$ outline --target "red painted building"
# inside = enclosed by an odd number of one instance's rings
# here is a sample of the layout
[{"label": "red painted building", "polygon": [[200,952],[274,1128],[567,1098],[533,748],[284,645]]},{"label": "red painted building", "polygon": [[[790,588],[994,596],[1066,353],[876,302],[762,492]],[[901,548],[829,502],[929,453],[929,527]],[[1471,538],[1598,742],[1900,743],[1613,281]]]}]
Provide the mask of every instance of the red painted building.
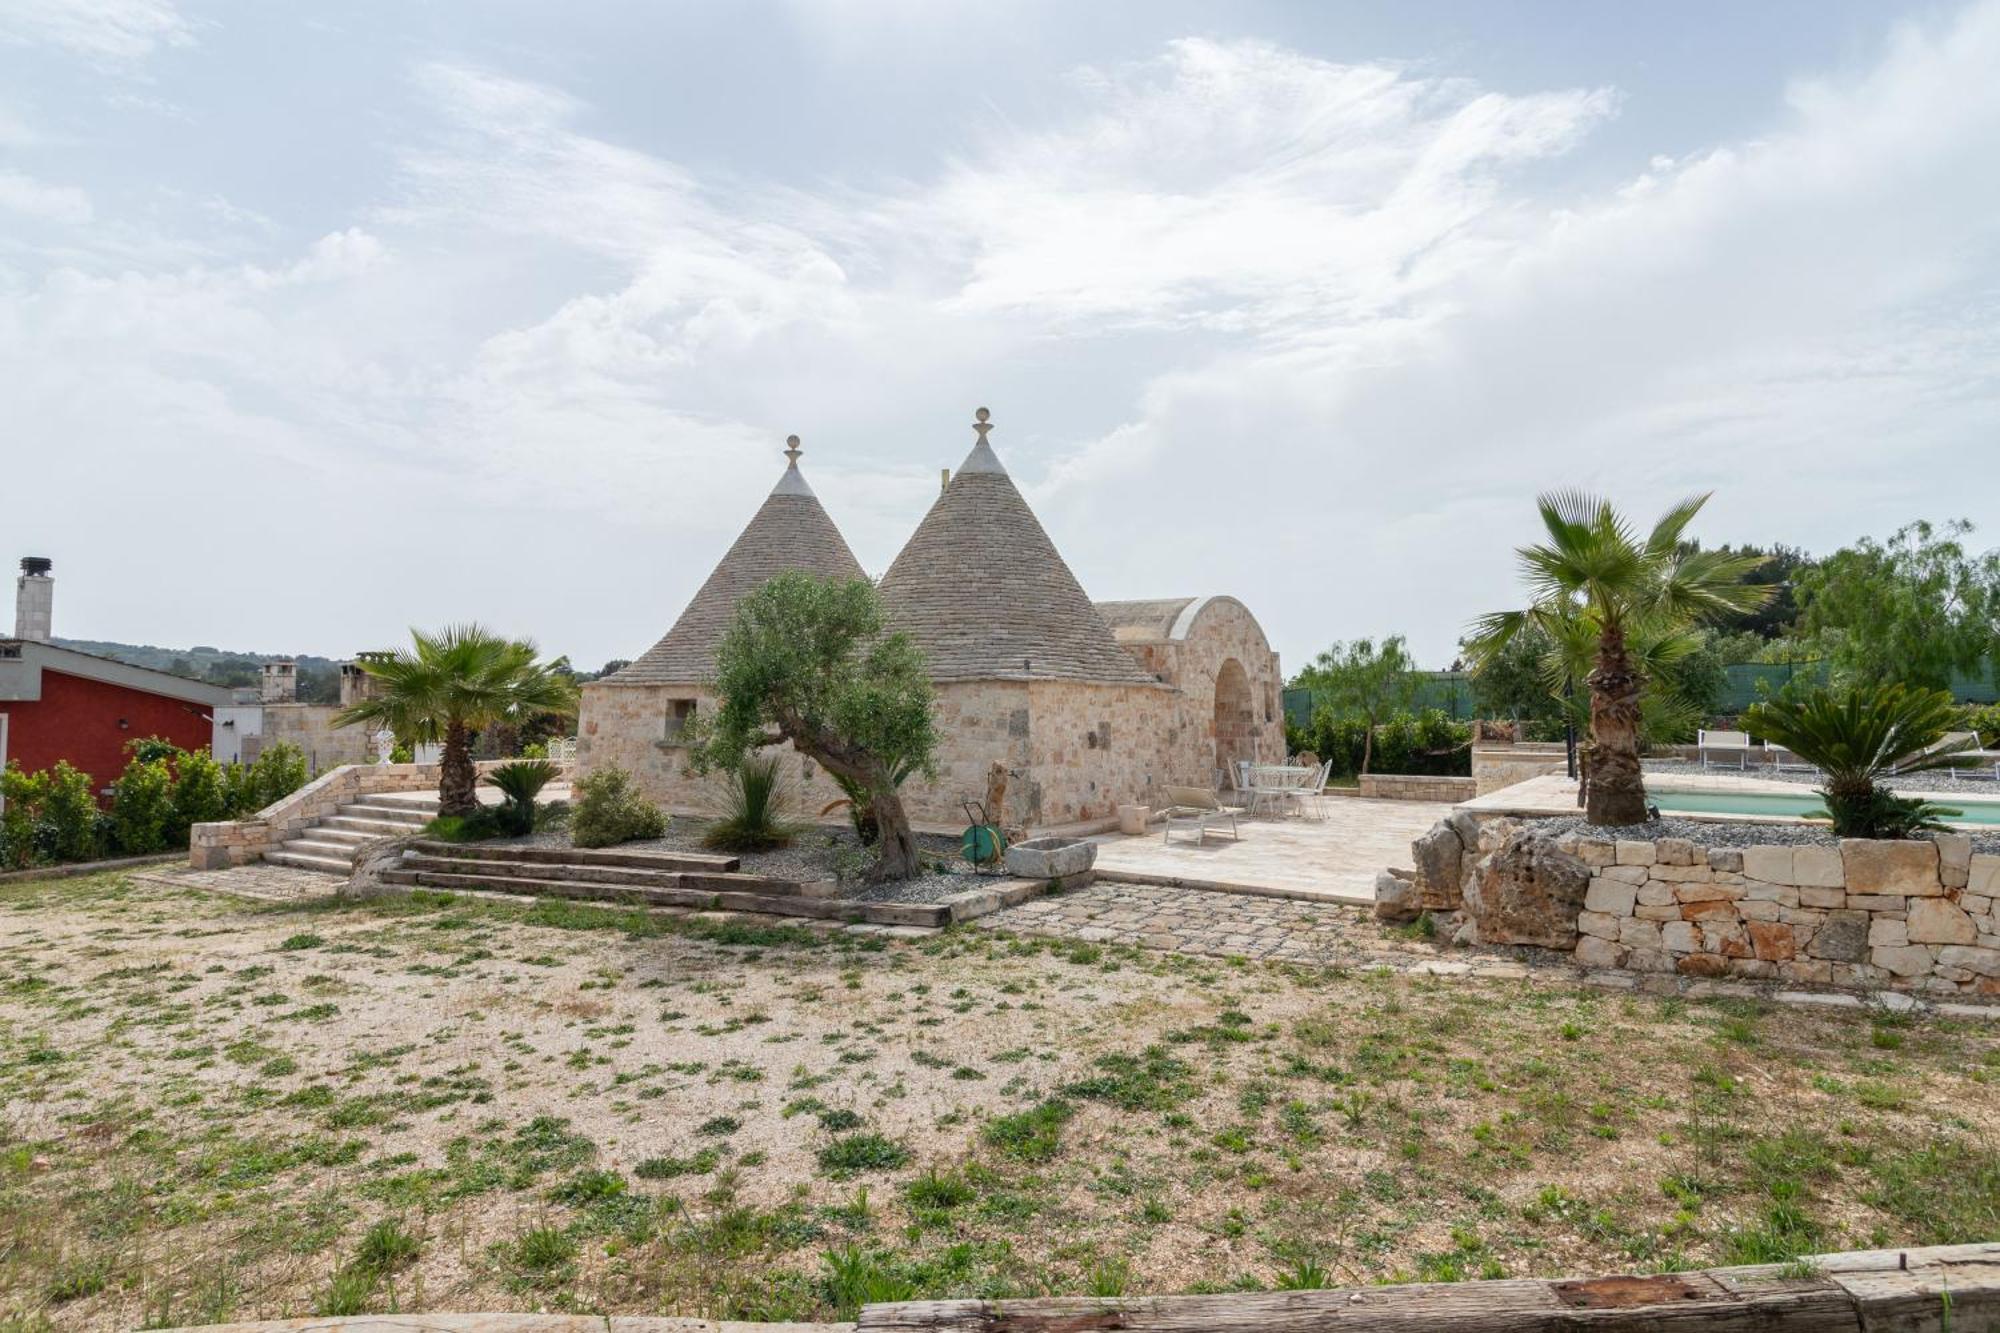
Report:
[{"label": "red painted building", "polygon": [[158,735],[189,751],[212,749],[215,708],[231,703],[231,690],[46,643],[50,596],[47,561],[23,561],[24,573],[18,584],[17,638],[0,640],[0,768],[12,761],[28,772],[48,768],[61,759],[90,774],[99,792],[116,780],[128,762],[128,742]]}]

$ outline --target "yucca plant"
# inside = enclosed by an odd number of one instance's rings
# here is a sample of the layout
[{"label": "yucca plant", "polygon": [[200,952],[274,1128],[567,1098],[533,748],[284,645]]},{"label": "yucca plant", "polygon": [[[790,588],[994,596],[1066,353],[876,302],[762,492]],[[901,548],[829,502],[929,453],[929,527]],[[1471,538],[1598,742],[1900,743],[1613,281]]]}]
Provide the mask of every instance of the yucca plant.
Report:
[{"label": "yucca plant", "polygon": [[[880,838],[880,825],[868,793],[859,782],[829,770],[828,774],[844,794],[842,798],[828,803],[818,812],[823,817],[845,808],[856,836],[864,846],[874,846]],[[899,789],[916,770],[916,765],[906,760],[891,764],[890,774],[894,788]]]},{"label": "yucca plant", "polygon": [[485,781],[501,792],[504,802],[497,813],[499,822],[512,835],[524,835],[533,831],[536,798],[543,789],[560,774],[560,766],[546,759],[522,759],[501,765],[486,774]]},{"label": "yucca plant", "polygon": [[1953,720],[1954,708],[1950,692],[1896,685],[1825,689],[1778,696],[1753,705],[1743,713],[1742,724],[1751,734],[1784,747],[1822,770],[1826,783],[1820,791],[1837,836],[1896,840],[1941,827],[1938,817],[1960,813],[1916,797],[1901,797],[1881,785],[1894,775],[1957,767],[1960,752],[1972,746],[1972,739],[1940,743]]},{"label": "yucca plant", "polygon": [[767,851],[790,844],[795,831],[785,816],[788,794],[779,756],[751,754],[725,771],[720,813],[702,835],[704,845],[721,850],[741,852]]}]

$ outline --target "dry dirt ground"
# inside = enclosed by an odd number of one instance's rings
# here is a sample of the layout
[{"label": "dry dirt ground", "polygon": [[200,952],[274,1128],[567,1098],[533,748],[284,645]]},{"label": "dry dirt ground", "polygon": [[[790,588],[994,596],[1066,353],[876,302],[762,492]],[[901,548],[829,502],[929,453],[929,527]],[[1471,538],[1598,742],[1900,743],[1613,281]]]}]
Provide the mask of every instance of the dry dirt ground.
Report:
[{"label": "dry dirt ground", "polygon": [[2000,1027],[1592,993],[1540,983],[1433,979],[1020,940],[985,930],[904,942],[566,904],[422,897],[312,906],[255,904],[108,875],[0,888],[0,1309],[7,1327],[109,1328],[374,1310],[553,1309],[780,1319],[848,1315],[861,1301],[929,1295],[1156,1292],[1668,1269],[1865,1245],[1966,1242],[2000,1235]]}]

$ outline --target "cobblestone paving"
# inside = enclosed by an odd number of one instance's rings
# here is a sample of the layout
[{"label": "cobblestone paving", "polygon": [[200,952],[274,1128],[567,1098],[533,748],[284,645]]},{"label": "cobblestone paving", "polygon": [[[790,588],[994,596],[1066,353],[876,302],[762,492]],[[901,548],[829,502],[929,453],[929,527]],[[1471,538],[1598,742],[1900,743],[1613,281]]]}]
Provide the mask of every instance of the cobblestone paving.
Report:
[{"label": "cobblestone paving", "polygon": [[150,870],[133,874],[132,878],[171,887],[204,889],[248,900],[268,902],[293,902],[332,895],[344,886],[345,880],[337,876],[320,872],[257,862],[249,865],[218,870],[198,871],[185,867]]},{"label": "cobblestone paving", "polygon": [[1388,938],[1363,910],[1345,906],[1181,888],[1100,881],[1081,890],[1033,900],[977,920],[978,927],[1193,954],[1321,965],[1367,963],[1390,958],[1403,965],[1437,957],[1429,943]]}]

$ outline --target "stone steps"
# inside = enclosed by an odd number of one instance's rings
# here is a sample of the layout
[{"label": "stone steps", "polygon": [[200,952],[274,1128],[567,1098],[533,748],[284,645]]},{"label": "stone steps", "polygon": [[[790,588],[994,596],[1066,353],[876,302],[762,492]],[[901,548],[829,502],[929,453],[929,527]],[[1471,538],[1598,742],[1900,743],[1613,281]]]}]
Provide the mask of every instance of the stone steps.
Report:
[{"label": "stone steps", "polygon": [[494,882],[568,882],[620,887],[662,889],[708,894],[745,892],[774,897],[816,897],[825,895],[804,893],[805,886],[793,881],[768,877],[557,860],[545,861],[520,861],[476,855],[480,849],[455,848],[447,844],[419,843],[405,853],[402,869],[469,875]]},{"label": "stone steps", "polygon": [[420,833],[434,815],[438,802],[433,793],[379,793],[339,806],[335,814],[326,816],[265,855],[265,862],[343,876],[350,874],[360,848],[383,837],[407,837]]},{"label": "stone steps", "polygon": [[264,859],[267,863],[333,874],[344,877],[352,872],[352,854],[330,855],[294,850],[301,840],[295,840],[282,845],[278,850],[266,852]]},{"label": "stone steps", "polygon": [[[599,851],[554,847],[463,845],[424,840],[406,850],[401,864],[382,873],[383,882],[393,885],[691,909],[885,925],[939,927],[953,919],[949,905],[847,901],[832,896],[838,889],[832,884],[810,884],[707,867],[713,864],[739,865],[737,858],[685,853]],[[700,869],[666,868],[691,863]]]},{"label": "stone steps", "polygon": [[663,852],[617,849],[585,849],[560,846],[469,844],[424,841],[412,845],[413,852],[452,856],[459,859],[522,864],[582,865],[714,874],[739,872],[741,861],[737,856],[691,852]]},{"label": "stone steps", "polygon": [[340,806],[338,816],[393,823],[400,825],[421,827],[436,815],[438,807],[435,800],[422,803],[392,801],[385,797],[375,797]]},{"label": "stone steps", "polygon": [[404,836],[422,829],[429,820],[421,818],[407,820],[388,817],[379,818],[362,815],[337,814],[321,820],[317,829],[328,831],[337,830],[355,833],[366,838],[389,836]]}]

